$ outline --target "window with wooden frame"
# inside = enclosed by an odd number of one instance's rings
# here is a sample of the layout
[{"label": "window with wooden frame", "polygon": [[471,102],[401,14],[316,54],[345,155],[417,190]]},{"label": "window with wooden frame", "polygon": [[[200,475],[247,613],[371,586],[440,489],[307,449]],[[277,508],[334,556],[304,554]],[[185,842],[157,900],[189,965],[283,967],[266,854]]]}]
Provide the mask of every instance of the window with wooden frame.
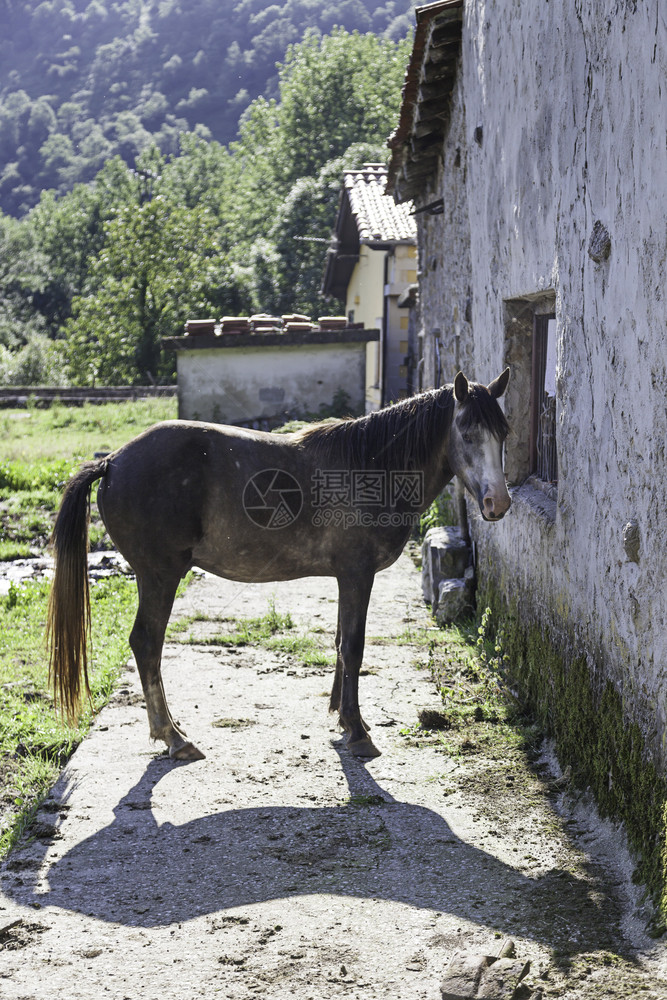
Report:
[{"label": "window with wooden frame", "polygon": [[534,314],[532,353],[530,424],[530,472],[546,483],[556,483],[558,479],[558,465],[556,441],[556,318],[554,314]]},{"label": "window with wooden frame", "polygon": [[512,429],[511,437],[507,443],[505,459],[506,473],[509,483],[517,485],[531,478],[536,486],[543,486],[546,493],[551,496],[557,488],[558,470],[556,431],[556,294],[552,289],[542,292],[504,300],[504,361],[511,367],[512,375],[504,400],[504,409]]}]

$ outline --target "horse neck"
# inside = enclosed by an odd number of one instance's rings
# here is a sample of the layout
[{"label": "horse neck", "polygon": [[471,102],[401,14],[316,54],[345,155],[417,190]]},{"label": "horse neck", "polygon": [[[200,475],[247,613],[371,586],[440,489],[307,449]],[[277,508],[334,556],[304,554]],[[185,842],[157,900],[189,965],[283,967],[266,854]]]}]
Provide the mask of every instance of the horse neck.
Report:
[{"label": "horse neck", "polygon": [[432,459],[423,470],[424,496],[424,510],[430,505],[455,475],[449,464],[447,453],[447,447],[449,435],[447,433],[447,441],[443,443],[443,447],[437,451]]},{"label": "horse neck", "polygon": [[299,440],[316,460],[322,463],[341,463],[348,468],[366,468],[419,471],[423,477],[424,494],[429,504],[453,475],[447,459],[450,427],[453,416],[453,390],[450,386],[428,392],[355,420],[338,422],[332,425],[320,424],[304,432]]},{"label": "horse neck", "polygon": [[[418,438],[412,442],[413,448],[409,447],[410,457],[417,462],[413,467],[419,470],[423,477],[423,509],[427,508],[452,478],[454,474],[448,460],[450,430],[454,411],[453,390],[450,385],[415,398],[418,409],[412,412],[413,430],[418,428]],[[398,454],[394,454],[394,461],[400,461]]]}]

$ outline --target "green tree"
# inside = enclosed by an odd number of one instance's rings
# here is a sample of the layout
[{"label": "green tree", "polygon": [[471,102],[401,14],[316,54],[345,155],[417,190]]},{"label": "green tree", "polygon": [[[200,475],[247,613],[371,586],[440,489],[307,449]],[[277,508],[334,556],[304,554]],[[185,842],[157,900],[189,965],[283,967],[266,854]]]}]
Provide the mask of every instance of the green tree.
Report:
[{"label": "green tree", "polygon": [[105,226],[123,204],[136,204],[140,181],[117,156],[108,162],[92,184],[75,186],[66,196],[58,198],[52,191],[43,192],[39,203],[23,222],[35,245],[39,247],[43,264],[39,285],[33,291],[33,305],[41,315],[49,333],[54,338],[62,335],[62,329],[71,314],[73,298],[90,292],[90,273],[93,262],[101,252],[106,238]]},{"label": "green tree", "polygon": [[386,157],[386,138],[395,124],[408,50],[407,43],[395,43],[338,29],[329,37],[311,31],[302,42],[291,47],[281,68],[278,100],[255,99],[241,119],[239,140],[230,146],[224,200],[220,208],[220,223],[226,244],[233,249],[239,269],[245,271],[245,290],[254,304],[260,289],[266,297],[259,309],[317,313],[325,307],[319,291],[325,262],[326,247],[335,216],[344,169]]},{"label": "green tree", "polygon": [[35,307],[35,299],[44,288],[46,265],[45,257],[29,228],[24,224],[0,213],[0,344],[13,348],[23,346],[31,334],[43,331],[45,325],[43,319]]},{"label": "green tree", "polygon": [[278,210],[271,235],[275,245],[277,264],[275,271],[274,300],[271,308],[281,312],[296,311],[315,316],[330,312],[333,304],[324,299],[320,291],[329,241],[338,208],[343,172],[349,169],[360,168],[365,162],[378,162],[384,154],[383,147],[357,143],[349,147],[345,154],[326,163],[315,178],[301,178],[294,184]]},{"label": "green tree", "polygon": [[95,293],[74,298],[72,317],[66,326],[70,372],[74,383],[133,384],[173,377],[173,362],[161,351],[161,339],[179,332],[188,316],[216,315],[234,300],[233,278],[216,239],[215,219],[207,209],[185,209],[170,203],[160,194],[142,204],[122,206],[113,220],[105,225],[105,246],[91,267],[90,281]]},{"label": "green tree", "polygon": [[274,154],[271,161],[281,186],[288,188],[301,177],[313,177],[330,160],[342,155],[354,142],[384,143],[396,121],[405,69],[409,51],[407,40],[398,44],[383,40],[372,34],[349,33],[337,27],[330,36],[321,36],[311,30],[302,42],[289,48],[280,71],[280,102],[278,112],[278,131],[270,145]]}]

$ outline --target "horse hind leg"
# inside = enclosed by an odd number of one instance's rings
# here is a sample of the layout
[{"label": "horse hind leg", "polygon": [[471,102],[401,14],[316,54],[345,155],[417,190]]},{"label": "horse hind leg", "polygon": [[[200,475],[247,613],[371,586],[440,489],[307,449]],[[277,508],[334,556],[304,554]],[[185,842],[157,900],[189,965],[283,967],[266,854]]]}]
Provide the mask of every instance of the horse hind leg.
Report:
[{"label": "horse hind leg", "polygon": [[171,759],[183,761],[191,761],[203,759],[205,755],[187,739],[186,735],[174,722],[167,704],[161,674],[161,660],[165,634],[180,575],[163,577],[153,574],[137,575],[139,598],[139,607],[130,638],[130,643],[137,664],[145,699],[151,738],[166,743]]}]

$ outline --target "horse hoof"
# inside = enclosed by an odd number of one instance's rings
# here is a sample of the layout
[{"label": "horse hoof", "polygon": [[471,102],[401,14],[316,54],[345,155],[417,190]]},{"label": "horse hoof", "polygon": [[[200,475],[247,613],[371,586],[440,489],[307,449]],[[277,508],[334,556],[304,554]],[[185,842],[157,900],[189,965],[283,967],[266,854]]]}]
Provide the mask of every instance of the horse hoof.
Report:
[{"label": "horse hoof", "polygon": [[347,748],[354,756],[362,758],[374,758],[380,756],[381,752],[374,745],[370,738],[366,738],[347,743]]},{"label": "horse hoof", "polygon": [[205,759],[205,754],[190,742],[186,742],[176,747],[170,747],[169,751],[169,755],[172,760],[185,761],[195,761]]}]

